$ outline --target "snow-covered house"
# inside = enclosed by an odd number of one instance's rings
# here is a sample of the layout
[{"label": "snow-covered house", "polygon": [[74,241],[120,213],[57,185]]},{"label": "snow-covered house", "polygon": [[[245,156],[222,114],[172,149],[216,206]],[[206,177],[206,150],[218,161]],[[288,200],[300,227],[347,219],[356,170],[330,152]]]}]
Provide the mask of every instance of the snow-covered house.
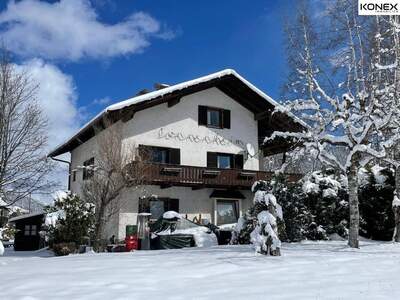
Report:
[{"label": "snow-covered house", "polygon": [[[234,71],[229,69],[171,86],[158,84],[154,91],[140,94],[130,99],[109,106],[84,126],[72,137],[51,152],[49,156],[53,157],[70,152],[71,158],[69,185],[72,192],[80,194],[82,185],[91,175],[80,166],[96,165],[96,145],[101,132],[117,125],[122,136],[121,147],[133,145],[148,154],[145,163],[149,166],[144,173],[144,189],[125,189],[120,195],[119,213],[109,222],[105,235],[109,237],[113,234],[118,238],[124,238],[126,225],[136,223],[137,214],[142,211],[149,211],[155,219],[166,210],[174,210],[191,220],[202,222],[206,220],[219,225],[237,222],[237,218],[252,204],[251,185],[255,180],[268,179],[273,174],[263,171],[263,162],[266,156],[286,151],[290,145],[283,141],[276,140],[265,147],[260,147],[262,141],[275,130],[300,131],[304,128],[294,116],[287,114],[283,111],[272,113],[279,104]],[[142,197],[145,189],[147,195],[157,195],[157,199],[146,201]],[[105,125],[104,119],[111,120],[112,125]]]}]

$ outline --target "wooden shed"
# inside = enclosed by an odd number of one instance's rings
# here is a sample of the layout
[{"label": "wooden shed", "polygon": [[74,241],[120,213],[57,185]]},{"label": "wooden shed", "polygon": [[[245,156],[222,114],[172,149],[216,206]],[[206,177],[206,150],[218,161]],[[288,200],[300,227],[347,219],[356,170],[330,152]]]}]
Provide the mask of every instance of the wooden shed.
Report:
[{"label": "wooden shed", "polygon": [[44,222],[44,213],[34,213],[32,214],[27,214],[19,216],[9,219],[9,223],[15,224],[15,228],[17,229],[17,233],[15,234],[14,245],[14,251],[27,251],[38,250],[44,246],[44,242],[39,233],[41,229]]}]

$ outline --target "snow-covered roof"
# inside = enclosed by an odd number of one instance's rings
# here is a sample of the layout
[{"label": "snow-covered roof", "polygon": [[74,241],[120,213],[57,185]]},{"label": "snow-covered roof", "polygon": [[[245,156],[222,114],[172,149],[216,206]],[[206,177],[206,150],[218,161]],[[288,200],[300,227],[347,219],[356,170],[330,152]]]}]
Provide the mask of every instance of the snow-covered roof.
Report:
[{"label": "snow-covered roof", "polygon": [[269,96],[260,90],[238,74],[235,70],[231,69],[227,69],[214,73],[188,81],[184,82],[165,88],[142,95],[131,98],[109,106],[104,111],[109,111],[118,110],[134,104],[149,100],[168,94],[172,92],[184,89],[189,87],[195,85],[202,83],[207,82],[214,79],[223,77],[228,75],[232,75],[238,78],[250,88],[264,98],[274,106],[278,106],[280,105]]},{"label": "snow-covered roof", "polygon": [[24,214],[23,215],[17,216],[9,219],[8,222],[13,222],[19,220],[28,218],[42,215],[44,216],[44,213],[42,212],[38,213]]},{"label": "snow-covered roof", "polygon": [[121,110],[125,108],[145,102],[157,99],[179,91],[184,90],[190,87],[204,83],[227,76],[233,76],[238,79],[250,89],[257,94],[267,102],[274,107],[278,107],[293,120],[305,127],[305,123],[289,112],[286,112],[285,108],[274,100],[272,98],[256,87],[232,69],[226,69],[221,71],[204,76],[167,87],[144,94],[136,96],[120,102],[110,105],[104,109],[82,127],[70,138],[64,143],[58,146],[52,151],[49,154],[50,157],[60,155],[60,149],[62,149],[82,133],[91,127],[94,123],[102,118],[105,114]]}]

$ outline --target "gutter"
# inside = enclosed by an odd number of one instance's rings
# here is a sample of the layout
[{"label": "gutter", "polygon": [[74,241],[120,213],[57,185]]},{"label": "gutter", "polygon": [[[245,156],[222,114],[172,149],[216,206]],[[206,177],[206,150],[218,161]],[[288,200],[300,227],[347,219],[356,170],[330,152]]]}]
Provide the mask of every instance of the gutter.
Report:
[{"label": "gutter", "polygon": [[68,191],[70,190],[71,174],[71,162],[64,160],[56,158],[50,156],[46,156],[53,160],[59,162],[65,163],[68,164],[68,171],[69,169],[68,178],[68,186],[67,184]]}]

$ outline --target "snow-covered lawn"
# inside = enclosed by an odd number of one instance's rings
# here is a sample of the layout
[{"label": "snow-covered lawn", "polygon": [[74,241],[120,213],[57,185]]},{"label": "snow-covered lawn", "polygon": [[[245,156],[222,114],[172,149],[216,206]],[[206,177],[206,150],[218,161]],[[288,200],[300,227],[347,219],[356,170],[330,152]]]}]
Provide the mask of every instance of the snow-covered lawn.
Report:
[{"label": "snow-covered lawn", "polygon": [[346,247],[345,242],[310,242],[290,244],[283,244],[281,257],[256,256],[249,246],[224,246],[212,248],[204,248],[156,251],[140,251],[132,253],[97,254],[74,255],[66,257],[37,257],[47,255],[47,252],[14,253],[8,249],[5,255],[14,255],[0,257],[0,299],[177,299],[372,299],[400,299],[400,245],[390,243],[362,242],[360,250],[353,250]]}]

